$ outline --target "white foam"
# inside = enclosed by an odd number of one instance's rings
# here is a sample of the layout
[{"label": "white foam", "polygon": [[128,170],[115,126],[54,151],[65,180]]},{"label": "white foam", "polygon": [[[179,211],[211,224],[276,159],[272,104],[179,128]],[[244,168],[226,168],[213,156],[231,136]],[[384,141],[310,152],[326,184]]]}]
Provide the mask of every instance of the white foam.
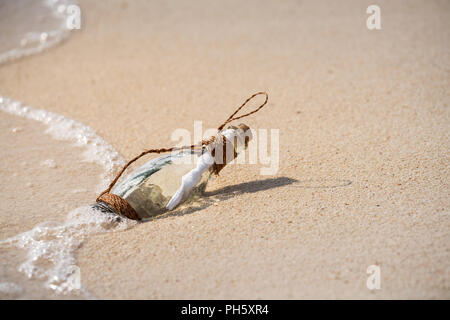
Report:
[{"label": "white foam", "polygon": [[47,160],[43,160],[41,163],[43,166],[54,169],[55,168],[57,168],[57,164],[56,164],[55,160],[51,159],[45,159]]},{"label": "white foam", "polygon": [[[36,278],[44,280],[45,287],[61,294],[73,293],[88,298],[94,298],[81,284],[82,274],[79,286],[74,285],[74,270],[80,270],[76,264],[74,252],[88,236],[99,233],[125,229],[135,224],[135,221],[104,213],[87,206],[78,208],[69,213],[64,224],[57,224],[49,222],[41,223],[31,230],[7,239],[0,242],[2,246],[23,248],[27,253],[27,259],[17,269],[29,278]],[[75,145],[82,148],[85,161],[96,163],[102,166],[104,170],[99,179],[98,191],[102,191],[107,185],[118,168],[125,163],[123,157],[110,145],[95,133],[93,129],[79,122],[54,113],[22,105],[20,102],[0,96],[0,110],[12,114],[44,123],[47,127],[46,132],[56,139],[71,141]],[[53,159],[47,159],[40,164],[49,168],[55,168],[57,165]],[[81,192],[84,190],[74,189],[73,192]],[[33,187],[30,183],[27,187]]]},{"label": "white foam", "polygon": [[48,126],[46,133],[51,134],[55,139],[72,141],[77,146],[84,147],[83,156],[86,161],[96,163],[100,165],[104,168],[104,172],[101,177],[101,181],[97,187],[97,191],[101,191],[105,189],[117,169],[125,164],[124,158],[109,144],[102,138],[91,128],[77,121],[70,119],[58,114],[43,110],[33,108],[29,106],[25,106],[20,102],[0,96],[0,110],[15,115],[38,121],[43,123]]},{"label": "white foam", "polygon": [[[78,208],[69,213],[64,224],[58,224],[47,222],[40,224],[31,230],[1,241],[0,245],[9,247],[14,246],[27,250],[27,260],[19,266],[19,271],[24,273],[29,278],[43,279],[45,287],[59,293],[65,294],[70,293],[80,294],[87,298],[93,298],[81,284],[78,288],[74,283],[74,270],[79,270],[75,260],[74,252],[88,236],[99,233],[125,229],[135,224],[135,221],[121,218],[94,210],[90,206]],[[46,132],[56,139],[71,141],[77,146],[82,147],[85,161],[96,163],[102,166],[104,170],[100,178],[100,182],[97,187],[99,191],[103,190],[108,184],[116,170],[125,163],[123,157],[110,145],[95,133],[93,129],[79,122],[54,113],[22,105],[20,102],[0,96],[0,110],[12,114],[44,123],[47,127]],[[40,164],[46,167],[54,169],[57,165],[53,159],[47,159]],[[8,296],[16,296],[17,294],[8,293]],[[74,189],[74,192],[82,192],[82,190]]]},{"label": "white foam", "polygon": [[17,296],[22,293],[23,289],[18,285],[16,283],[10,282],[2,282],[4,283],[0,283],[0,297],[3,298],[13,298]]},{"label": "white foam", "polygon": [[[127,229],[135,225],[136,221],[118,217],[117,215],[101,212],[89,206],[84,206],[71,211],[67,217],[65,223],[61,224],[50,222],[39,224],[31,230],[1,241],[0,246],[14,246],[25,249],[27,253],[27,260],[19,266],[19,270],[29,278],[41,279],[45,280],[45,287],[59,293],[65,294],[70,293],[81,294],[88,298],[93,298],[81,283],[83,275],[76,263],[74,253],[80,246],[85,239],[95,234],[123,230]],[[74,269],[79,272],[75,275],[79,278],[74,279]]]},{"label": "white foam", "polygon": [[[18,247],[27,250],[27,259],[18,267],[27,277],[42,279],[46,288],[65,294],[70,293],[80,294],[87,298],[94,298],[82,285],[82,272],[76,264],[75,251],[85,239],[95,234],[123,230],[135,225],[135,221],[98,211],[86,206],[71,211],[63,224],[48,222],[41,223],[31,230],[1,241],[0,246],[11,248]],[[10,60],[37,53],[57,44],[69,36],[70,32],[65,26],[66,17],[64,11],[65,6],[77,3],[72,0],[22,0],[8,2],[3,6],[0,18],[13,19],[12,23],[2,23],[2,29],[9,27],[0,34],[0,64]],[[47,126],[46,132],[56,139],[71,141],[77,146],[82,147],[85,161],[96,163],[102,166],[104,170],[97,188],[99,192],[105,189],[117,169],[125,164],[123,157],[91,128],[81,123],[58,114],[24,105],[18,101],[0,96],[0,110],[15,115],[42,122]],[[21,287],[11,282],[0,283],[0,294],[14,299],[24,291]],[[52,169],[57,165],[51,158],[41,164]],[[12,132],[19,133],[23,128],[11,128]],[[82,189],[74,189],[73,192],[87,192]],[[8,10],[22,17],[9,15]],[[9,42],[10,47],[4,43]],[[31,18],[36,18],[34,23]]]},{"label": "white foam", "polygon": [[8,42],[9,46],[3,43],[0,49],[0,64],[11,60],[38,53],[59,43],[66,39],[70,34],[71,30],[67,28],[66,23],[68,16],[67,11],[62,9],[71,5],[75,5],[77,1],[71,0],[14,0],[16,1],[6,2],[1,6],[4,14],[1,18],[8,21],[2,23],[2,28],[8,27],[7,23],[16,25],[7,29],[5,36],[7,41],[0,39],[4,42]]}]

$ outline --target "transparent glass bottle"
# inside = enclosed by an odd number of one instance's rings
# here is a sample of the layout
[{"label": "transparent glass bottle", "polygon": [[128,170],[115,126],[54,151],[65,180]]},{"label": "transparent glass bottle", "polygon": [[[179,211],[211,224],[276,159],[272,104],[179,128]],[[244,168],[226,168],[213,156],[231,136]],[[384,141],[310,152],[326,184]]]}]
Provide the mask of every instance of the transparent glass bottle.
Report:
[{"label": "transparent glass bottle", "polygon": [[[151,160],[136,169],[113,187],[111,193],[126,201],[134,210],[139,219],[145,219],[168,211],[183,203],[189,202],[197,195],[202,195],[212,174],[217,173],[229,162],[246,149],[251,137],[251,131],[248,126],[242,124],[237,127],[230,126],[219,133],[225,138],[223,143],[213,144],[200,150],[187,150],[168,154]],[[121,214],[114,205],[105,201],[99,201],[93,206],[101,211]]]}]

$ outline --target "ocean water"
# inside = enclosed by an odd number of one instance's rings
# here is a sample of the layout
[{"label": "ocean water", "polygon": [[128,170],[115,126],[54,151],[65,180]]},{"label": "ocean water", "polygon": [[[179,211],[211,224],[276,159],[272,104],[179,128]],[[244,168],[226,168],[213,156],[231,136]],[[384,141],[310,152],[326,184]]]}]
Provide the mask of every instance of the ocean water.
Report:
[{"label": "ocean water", "polygon": [[0,39],[0,63],[15,59],[40,52],[45,49],[57,44],[69,36],[70,30],[66,27],[67,11],[67,7],[76,3],[71,0],[0,0],[0,22],[1,26]]},{"label": "ocean water", "polygon": [[[0,299],[32,299],[36,298],[53,299],[85,299],[94,298],[83,285],[83,272],[76,263],[76,251],[85,240],[95,234],[107,232],[119,232],[133,226],[136,222],[92,210],[89,205],[100,191],[104,189],[117,169],[124,164],[124,159],[113,147],[96,134],[93,129],[79,122],[45,110],[45,106],[31,107],[9,97],[2,96],[0,87],[0,149],[2,153],[0,160],[0,182],[2,190],[0,205]],[[11,60],[38,53],[71,37],[65,23],[66,16],[64,8],[76,2],[65,0],[0,0],[0,64]]]}]

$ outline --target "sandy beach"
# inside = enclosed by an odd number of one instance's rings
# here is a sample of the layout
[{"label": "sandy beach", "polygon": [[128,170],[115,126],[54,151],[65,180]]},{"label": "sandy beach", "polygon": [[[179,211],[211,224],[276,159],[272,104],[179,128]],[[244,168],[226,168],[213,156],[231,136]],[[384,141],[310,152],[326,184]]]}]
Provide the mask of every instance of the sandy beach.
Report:
[{"label": "sandy beach", "polygon": [[[81,0],[82,24],[64,42],[41,53],[0,65],[0,94],[32,106],[54,112],[88,125],[128,160],[147,148],[172,146],[171,134],[177,127],[193,131],[194,121],[203,121],[203,128],[216,128],[250,95],[261,90],[269,93],[269,105],[243,122],[255,129],[279,129],[279,169],[274,175],[260,175],[261,164],[240,164],[227,167],[209,183],[205,196],[189,209],[178,209],[127,229],[88,237],[75,252],[83,284],[94,297],[102,299],[379,299],[450,299],[450,147],[450,3],[446,1],[376,1],[381,9],[381,30],[368,30],[366,8],[374,1],[176,1],[170,2]],[[27,230],[37,221],[23,216],[43,195],[26,194],[28,204],[14,205],[23,195],[3,181],[2,210],[19,210],[15,216],[26,219]],[[368,290],[366,269],[373,264],[381,268],[381,289]],[[67,192],[73,207],[94,203],[97,190],[95,185],[75,199]],[[94,174],[99,168],[79,166],[59,174],[78,176]],[[3,239],[10,236],[4,214],[0,220]],[[1,145],[7,146],[12,138],[2,133]],[[66,201],[62,191],[53,202]],[[5,166],[16,158],[2,158]],[[9,122],[1,112],[2,124]],[[69,184],[67,190],[80,188]],[[46,184],[43,191],[52,192]]]}]

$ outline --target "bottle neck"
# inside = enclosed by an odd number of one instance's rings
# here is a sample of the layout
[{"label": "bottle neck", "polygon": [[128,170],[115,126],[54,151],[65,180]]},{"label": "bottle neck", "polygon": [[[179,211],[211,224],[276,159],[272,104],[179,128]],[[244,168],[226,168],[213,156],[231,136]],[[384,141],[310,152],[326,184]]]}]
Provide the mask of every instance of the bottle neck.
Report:
[{"label": "bottle neck", "polygon": [[239,153],[245,150],[250,139],[246,134],[248,133],[240,128],[234,127],[230,127],[222,131],[218,138],[223,141],[215,141],[212,145],[210,150],[211,154],[214,158],[214,163],[211,168],[211,171],[216,174],[217,174],[229,163],[237,157]]}]

